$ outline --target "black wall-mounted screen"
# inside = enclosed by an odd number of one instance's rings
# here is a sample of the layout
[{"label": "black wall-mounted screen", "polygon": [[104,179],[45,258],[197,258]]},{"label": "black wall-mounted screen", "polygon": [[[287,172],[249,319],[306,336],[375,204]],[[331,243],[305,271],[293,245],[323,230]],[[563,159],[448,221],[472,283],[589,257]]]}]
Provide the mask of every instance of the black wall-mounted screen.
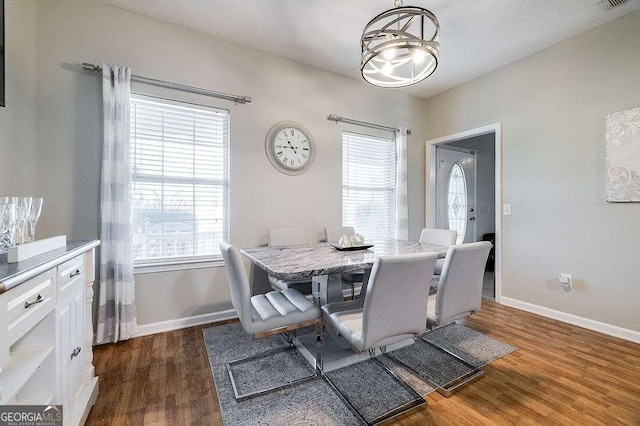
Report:
[{"label": "black wall-mounted screen", "polygon": [[0,0],[0,106],[5,107],[5,48],[4,25],[4,0]]}]

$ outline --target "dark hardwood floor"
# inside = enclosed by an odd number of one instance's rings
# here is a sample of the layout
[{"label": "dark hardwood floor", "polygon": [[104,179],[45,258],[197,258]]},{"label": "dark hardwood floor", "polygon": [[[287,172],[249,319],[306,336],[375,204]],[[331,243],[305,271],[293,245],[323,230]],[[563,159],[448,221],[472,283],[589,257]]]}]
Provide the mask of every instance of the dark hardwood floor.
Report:
[{"label": "dark hardwood floor", "polygon": [[[397,424],[410,425],[440,424],[452,425],[513,424],[640,425],[640,345],[503,306],[490,301],[484,301],[481,312],[467,321],[469,327],[517,347],[517,351],[488,365],[484,376],[447,399],[433,392],[427,398],[427,406],[394,420]],[[86,424],[176,425],[197,424],[222,424],[216,393],[201,332],[207,325],[137,338],[121,343],[94,348],[94,361],[100,380],[100,394]]]}]

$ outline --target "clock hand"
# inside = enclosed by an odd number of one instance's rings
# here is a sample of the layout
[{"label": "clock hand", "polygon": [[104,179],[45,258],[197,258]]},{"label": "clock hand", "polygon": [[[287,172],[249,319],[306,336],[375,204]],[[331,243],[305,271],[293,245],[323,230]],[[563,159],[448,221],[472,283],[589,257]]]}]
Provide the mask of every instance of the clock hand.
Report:
[{"label": "clock hand", "polygon": [[297,153],[296,149],[295,149],[289,140],[287,139],[288,144],[290,145],[291,149],[293,149],[294,153]]}]

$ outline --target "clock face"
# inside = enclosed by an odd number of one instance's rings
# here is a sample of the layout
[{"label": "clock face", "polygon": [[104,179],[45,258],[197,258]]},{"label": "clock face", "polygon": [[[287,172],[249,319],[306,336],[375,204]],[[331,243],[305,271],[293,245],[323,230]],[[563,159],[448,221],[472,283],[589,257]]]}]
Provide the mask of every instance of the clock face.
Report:
[{"label": "clock face", "polygon": [[292,168],[301,168],[310,160],[310,147],[309,140],[299,129],[293,128],[284,128],[277,133],[274,143],[274,148],[277,160],[285,167]]},{"label": "clock face", "polygon": [[274,167],[283,173],[292,175],[304,173],[312,165],[315,154],[315,144],[309,132],[302,126],[296,123],[290,122],[283,122],[277,124],[271,128],[265,141],[265,149],[268,157]]}]

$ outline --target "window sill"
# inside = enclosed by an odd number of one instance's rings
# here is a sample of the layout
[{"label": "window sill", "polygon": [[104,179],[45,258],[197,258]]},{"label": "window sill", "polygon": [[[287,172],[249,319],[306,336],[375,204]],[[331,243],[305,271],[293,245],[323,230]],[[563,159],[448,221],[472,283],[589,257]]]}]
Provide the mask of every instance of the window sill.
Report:
[{"label": "window sill", "polygon": [[173,262],[150,264],[146,264],[134,265],[134,275],[167,272],[173,271],[188,270],[211,268],[224,267],[224,261],[221,259],[213,259],[211,260],[203,260],[179,262]]}]

